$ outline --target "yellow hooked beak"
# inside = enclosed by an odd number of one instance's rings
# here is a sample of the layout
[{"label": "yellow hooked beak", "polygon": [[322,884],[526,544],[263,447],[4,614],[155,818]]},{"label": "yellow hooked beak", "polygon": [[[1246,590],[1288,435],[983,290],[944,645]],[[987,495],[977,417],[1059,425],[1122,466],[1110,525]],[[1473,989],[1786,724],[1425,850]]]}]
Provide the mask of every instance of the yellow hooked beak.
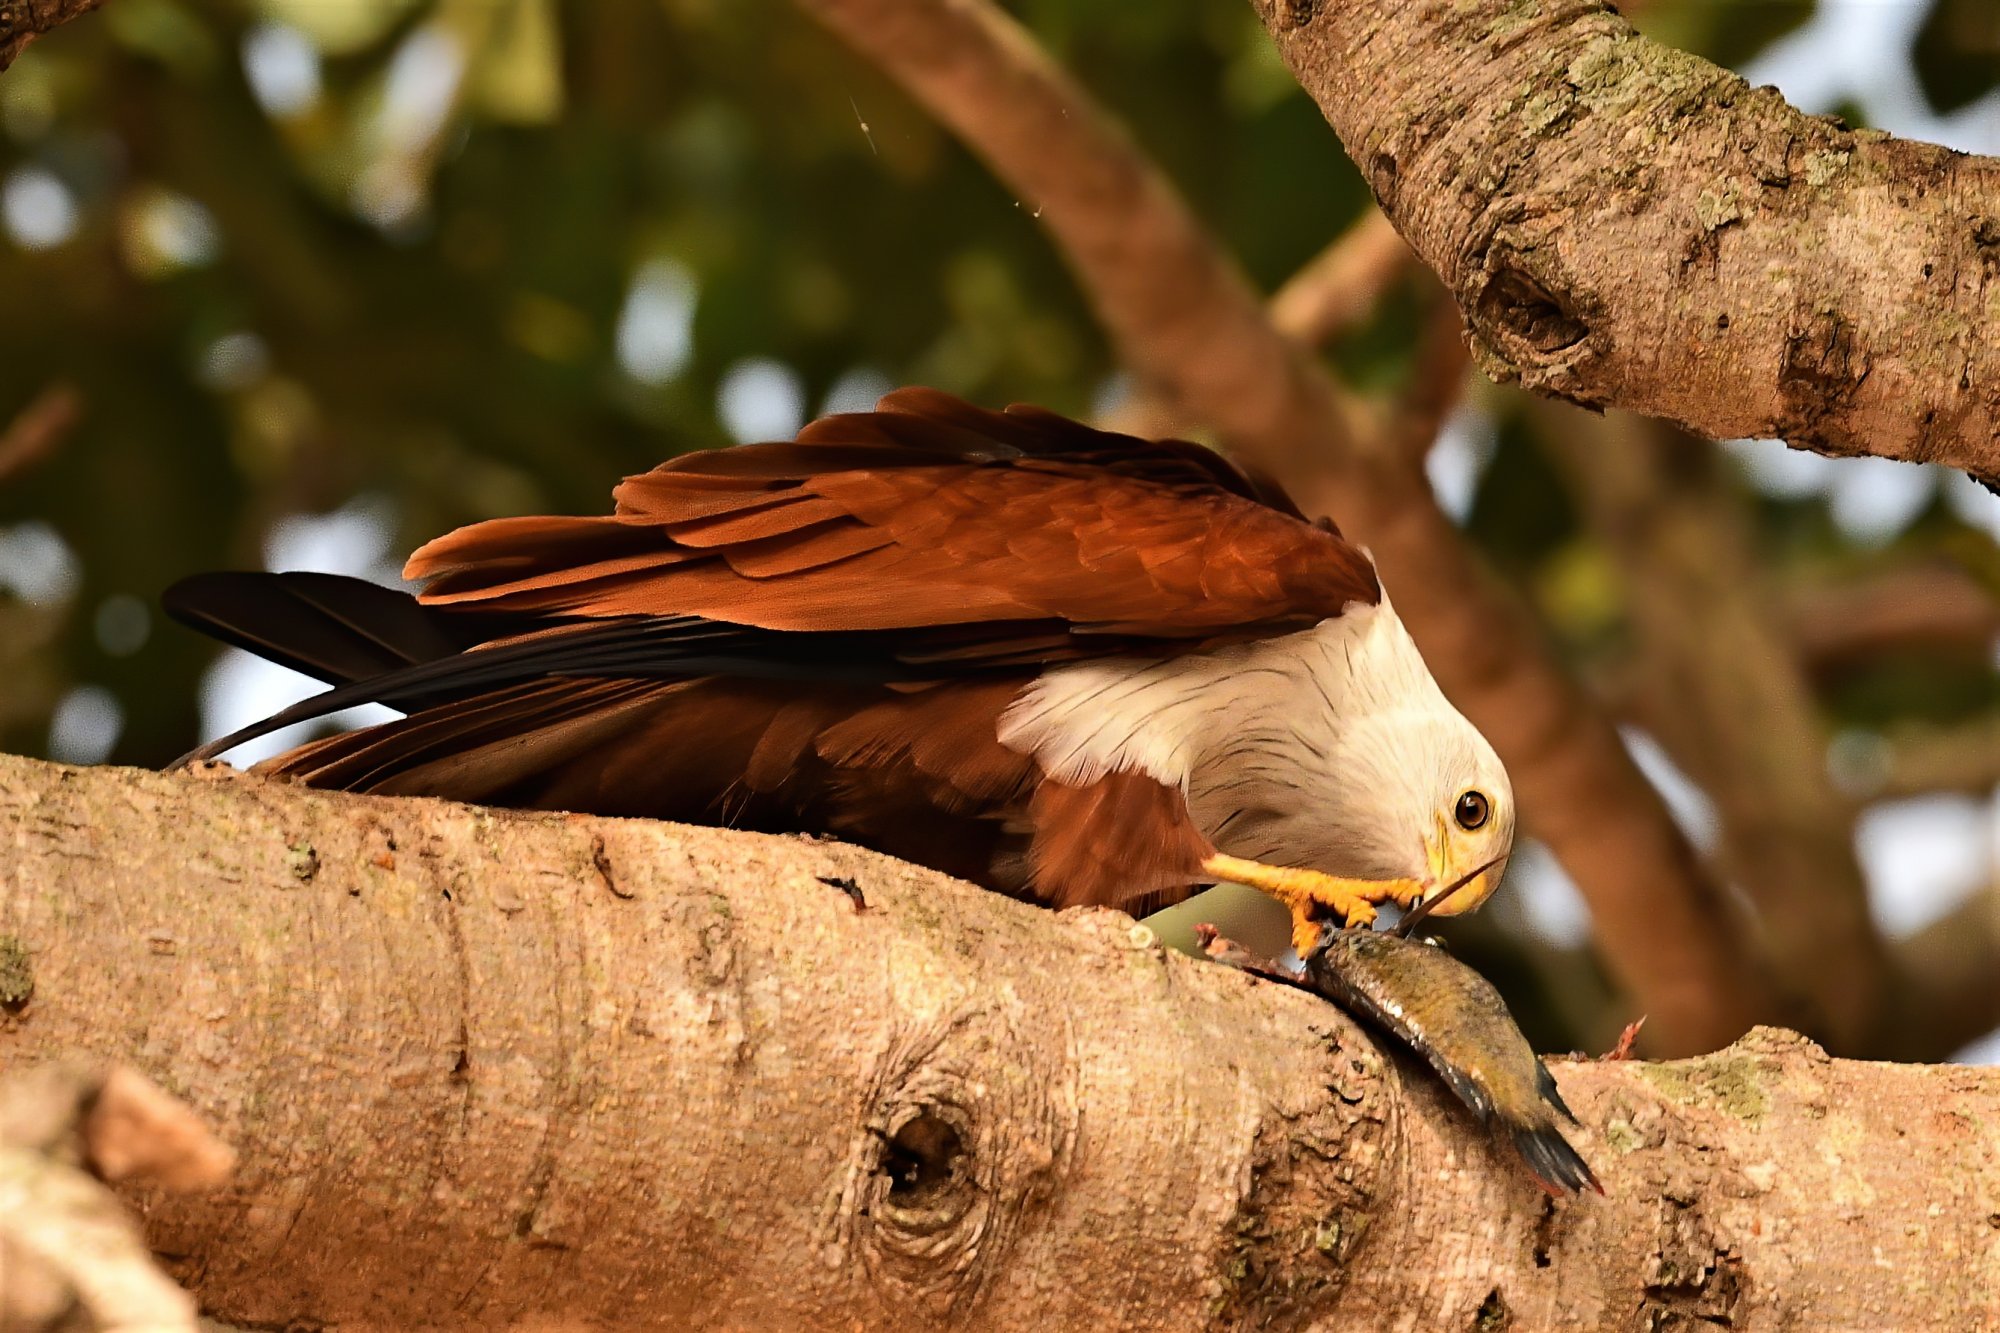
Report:
[{"label": "yellow hooked beak", "polygon": [[1418,905],[1429,905],[1429,915],[1447,917],[1469,913],[1483,904],[1497,889],[1504,875],[1508,858],[1503,856],[1474,871],[1470,875],[1441,872],[1419,896]]},{"label": "yellow hooked beak", "polygon": [[1421,914],[1445,917],[1467,914],[1480,906],[1498,889],[1509,859],[1506,853],[1480,864],[1464,864],[1468,847],[1441,818],[1427,842],[1426,851],[1431,873],[1411,906]]}]

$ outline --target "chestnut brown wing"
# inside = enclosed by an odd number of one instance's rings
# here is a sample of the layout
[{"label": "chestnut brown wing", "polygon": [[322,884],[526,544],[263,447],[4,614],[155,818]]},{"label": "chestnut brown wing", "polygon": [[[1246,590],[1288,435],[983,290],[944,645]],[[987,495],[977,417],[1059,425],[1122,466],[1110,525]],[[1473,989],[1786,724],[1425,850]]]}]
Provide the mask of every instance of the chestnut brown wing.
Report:
[{"label": "chestnut brown wing", "polygon": [[1280,495],[1197,445],[1117,437],[1036,409],[986,412],[934,391],[908,390],[886,397],[877,412],[823,418],[790,441],[688,455],[626,481],[616,490],[617,513],[602,517],[501,519],[468,527],[432,542],[412,556],[405,574],[427,584],[422,600],[434,606],[579,617],[686,616],[786,631],[932,630],[938,627],[1057,622],[1071,632],[1185,641],[1287,632],[1380,598],[1368,557],[1328,528],[1306,523]]}]

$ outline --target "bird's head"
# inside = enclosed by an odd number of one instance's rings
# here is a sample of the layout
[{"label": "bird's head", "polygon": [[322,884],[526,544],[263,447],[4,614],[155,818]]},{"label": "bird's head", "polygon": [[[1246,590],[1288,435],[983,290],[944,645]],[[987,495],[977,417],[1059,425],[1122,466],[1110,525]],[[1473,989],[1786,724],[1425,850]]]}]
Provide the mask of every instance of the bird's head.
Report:
[{"label": "bird's head", "polygon": [[1329,775],[1337,780],[1332,832],[1343,858],[1365,863],[1335,873],[1381,879],[1406,877],[1421,886],[1409,906],[1443,917],[1474,911],[1496,891],[1511,853],[1516,823],[1514,796],[1506,770],[1489,742],[1444,695],[1386,597],[1375,613],[1352,624],[1339,661],[1340,726],[1329,750]]},{"label": "bird's head", "polygon": [[1335,834],[1350,865],[1340,873],[1414,880],[1421,886],[1412,907],[1429,904],[1428,912],[1442,917],[1471,912],[1497,889],[1511,853],[1516,822],[1513,792],[1505,769],[1485,738],[1439,695],[1434,707],[1390,710],[1361,719],[1343,736],[1338,759],[1343,778]]},{"label": "bird's head", "polygon": [[1418,799],[1427,798],[1430,827],[1423,839],[1427,874],[1420,879],[1424,887],[1414,907],[1427,905],[1430,915],[1449,916],[1470,912],[1485,902],[1499,886],[1511,853],[1516,822],[1513,793],[1506,771],[1482,735],[1454,713],[1455,724],[1439,723],[1443,732],[1425,750],[1432,763],[1431,779]]}]

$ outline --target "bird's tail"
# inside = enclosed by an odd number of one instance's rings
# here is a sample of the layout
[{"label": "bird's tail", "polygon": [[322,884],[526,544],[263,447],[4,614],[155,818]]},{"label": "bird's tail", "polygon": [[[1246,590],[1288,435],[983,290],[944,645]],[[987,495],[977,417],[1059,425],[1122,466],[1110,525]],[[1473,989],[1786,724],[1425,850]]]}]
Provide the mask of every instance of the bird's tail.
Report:
[{"label": "bird's tail", "polygon": [[[658,807],[694,817],[715,797],[711,788],[743,763],[736,753],[714,754],[674,781],[632,772],[629,753],[649,738],[646,725],[685,685],[644,672],[640,679],[620,678],[619,667],[632,651],[630,626],[593,627],[588,651],[535,634],[548,620],[429,608],[407,593],[351,578],[313,573],[221,573],[197,575],[170,588],[162,601],[173,618],[222,641],[326,681],[331,688],[257,723],[204,745],[178,763],[214,756],[269,731],[362,702],[382,702],[410,714],[404,718],[307,742],[260,764],[256,771],[324,788],[433,795],[496,802],[574,766],[582,753],[602,754],[606,779],[641,788]],[[579,656],[606,664],[603,673],[576,679]],[[684,632],[669,648],[684,662],[693,651]]]},{"label": "bird's tail", "polygon": [[[171,587],[162,601],[174,619],[221,640],[328,682],[332,688],[185,755],[177,764],[212,757],[284,726],[325,716],[354,705],[375,702],[421,717],[446,708],[421,743],[465,743],[469,728],[496,741],[507,727],[537,729],[575,720],[566,714],[579,691],[533,689],[556,679],[657,684],[712,676],[757,681],[875,684],[931,678],[952,668],[899,661],[870,633],[782,632],[680,615],[579,618],[531,612],[490,612],[424,604],[408,593],[341,576],[301,573],[226,573],[195,576]],[[621,691],[621,696],[658,695],[658,688]],[[414,746],[414,727],[395,733]],[[344,767],[353,768],[359,756],[343,753]]]},{"label": "bird's tail", "polygon": [[411,594],[356,578],[311,572],[213,572],[185,578],[165,591],[161,604],[170,617],[213,638],[328,683],[332,689],[282,713],[203,746],[175,763],[212,757],[236,745],[293,722],[322,716],[359,702],[392,702],[373,683],[417,676],[416,682],[393,699],[394,705],[410,711],[464,696],[448,682],[425,682],[425,668],[459,657],[466,649],[515,629],[514,619],[493,615],[442,614],[419,603]]},{"label": "bird's tail", "polygon": [[501,616],[444,614],[420,604],[411,594],[356,578],[312,572],[273,573],[228,571],[198,574],[178,581],[162,597],[163,608],[171,618],[212,637],[337,686],[457,653],[506,629]]}]

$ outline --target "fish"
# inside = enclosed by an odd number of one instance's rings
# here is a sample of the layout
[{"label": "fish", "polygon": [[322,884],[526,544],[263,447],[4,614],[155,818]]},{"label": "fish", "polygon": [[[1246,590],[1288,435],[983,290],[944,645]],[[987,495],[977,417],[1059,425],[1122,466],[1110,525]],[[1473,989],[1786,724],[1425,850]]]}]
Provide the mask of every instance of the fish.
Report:
[{"label": "fish", "polygon": [[1603,1188],[1589,1165],[1560,1131],[1558,1117],[1578,1125],[1548,1068],[1533,1050],[1495,987],[1476,971],[1430,941],[1366,929],[1327,930],[1303,963],[1305,985],[1406,1046],[1424,1059],[1489,1132],[1513,1146],[1541,1187],[1553,1196]]}]

